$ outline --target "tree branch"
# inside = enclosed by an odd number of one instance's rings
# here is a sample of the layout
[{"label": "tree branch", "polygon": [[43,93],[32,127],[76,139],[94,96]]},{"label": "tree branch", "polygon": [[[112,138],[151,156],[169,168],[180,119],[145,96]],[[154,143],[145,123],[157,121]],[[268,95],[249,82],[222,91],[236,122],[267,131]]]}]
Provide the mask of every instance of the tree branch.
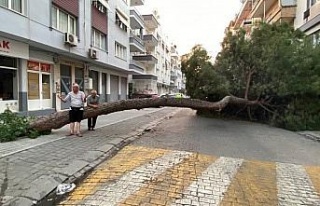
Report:
[{"label": "tree branch", "polygon": [[[221,100],[217,102],[210,102],[194,99],[177,99],[171,98],[143,99],[139,99],[125,100],[114,102],[100,104],[97,109],[86,107],[84,113],[84,119],[96,116],[103,115],[125,110],[138,109],[159,107],[163,106],[172,107],[177,107],[190,108],[196,110],[205,109],[214,111],[219,110],[223,110],[227,105],[250,106],[259,104],[259,101],[250,101],[245,99],[232,96],[226,96]],[[60,111],[52,114],[48,116],[40,117],[31,122],[29,128],[40,132],[47,131],[60,128],[69,123],[68,111]]]}]

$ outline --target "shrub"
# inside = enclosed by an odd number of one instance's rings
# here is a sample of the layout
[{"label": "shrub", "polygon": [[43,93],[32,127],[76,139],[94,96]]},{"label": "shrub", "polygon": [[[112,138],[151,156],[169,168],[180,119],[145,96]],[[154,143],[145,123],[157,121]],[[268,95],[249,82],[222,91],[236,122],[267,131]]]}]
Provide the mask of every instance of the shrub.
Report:
[{"label": "shrub", "polygon": [[13,141],[20,137],[27,136],[30,138],[35,138],[39,136],[40,135],[38,132],[31,130],[28,129],[30,118],[21,116],[19,116],[11,111],[7,109],[2,113],[0,113],[0,142]]}]

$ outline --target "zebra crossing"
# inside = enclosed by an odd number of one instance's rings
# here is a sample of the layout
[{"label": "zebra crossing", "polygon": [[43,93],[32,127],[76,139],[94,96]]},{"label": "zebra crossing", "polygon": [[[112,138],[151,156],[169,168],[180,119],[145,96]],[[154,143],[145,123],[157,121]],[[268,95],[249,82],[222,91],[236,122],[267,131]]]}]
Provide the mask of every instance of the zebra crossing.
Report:
[{"label": "zebra crossing", "polygon": [[111,206],[115,205],[126,206],[133,206],[170,205],[174,206],[189,205],[209,205],[241,205],[311,205],[320,206],[320,166],[306,166],[275,162],[250,161],[242,159],[226,157],[217,157],[182,151],[174,151],[134,146],[127,146],[114,157],[101,165],[59,205]]}]

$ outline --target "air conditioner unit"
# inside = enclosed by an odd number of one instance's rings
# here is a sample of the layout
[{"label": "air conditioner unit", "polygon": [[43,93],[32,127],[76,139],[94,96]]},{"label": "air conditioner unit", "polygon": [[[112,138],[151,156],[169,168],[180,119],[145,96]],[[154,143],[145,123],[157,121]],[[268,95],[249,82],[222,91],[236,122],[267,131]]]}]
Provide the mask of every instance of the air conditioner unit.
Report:
[{"label": "air conditioner unit", "polygon": [[98,59],[98,51],[94,49],[90,48],[92,49],[89,49],[89,57],[93,59]]},{"label": "air conditioner unit", "polygon": [[65,33],[65,43],[66,43],[72,46],[77,46],[78,40],[77,36],[70,33]]}]

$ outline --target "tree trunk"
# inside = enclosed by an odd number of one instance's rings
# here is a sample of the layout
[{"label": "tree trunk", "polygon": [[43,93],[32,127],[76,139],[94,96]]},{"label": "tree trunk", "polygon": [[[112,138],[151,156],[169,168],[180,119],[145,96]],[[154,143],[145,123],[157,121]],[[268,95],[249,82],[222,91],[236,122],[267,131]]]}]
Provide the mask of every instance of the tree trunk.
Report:
[{"label": "tree trunk", "polygon": [[[91,117],[108,114],[124,110],[139,109],[157,107],[165,106],[170,107],[179,107],[190,108],[196,110],[202,109],[211,110],[221,111],[228,105],[235,105],[244,106],[257,105],[260,103],[257,101],[249,101],[245,99],[231,96],[227,96],[218,102],[209,102],[200,100],[192,99],[183,99],[185,98],[177,99],[172,98],[142,99],[122,100],[117,102],[105,103],[100,104],[98,108],[94,109],[92,108],[86,107],[84,113],[84,119]],[[48,116],[40,117],[31,122],[29,128],[40,132],[47,131],[54,129],[58,129],[69,123],[68,111],[60,111],[62,112],[57,112]]]},{"label": "tree trunk", "polygon": [[252,81],[252,76],[254,73],[254,71],[249,71],[246,83],[246,88],[245,92],[244,99],[248,100],[249,93],[250,89],[251,79]]}]

